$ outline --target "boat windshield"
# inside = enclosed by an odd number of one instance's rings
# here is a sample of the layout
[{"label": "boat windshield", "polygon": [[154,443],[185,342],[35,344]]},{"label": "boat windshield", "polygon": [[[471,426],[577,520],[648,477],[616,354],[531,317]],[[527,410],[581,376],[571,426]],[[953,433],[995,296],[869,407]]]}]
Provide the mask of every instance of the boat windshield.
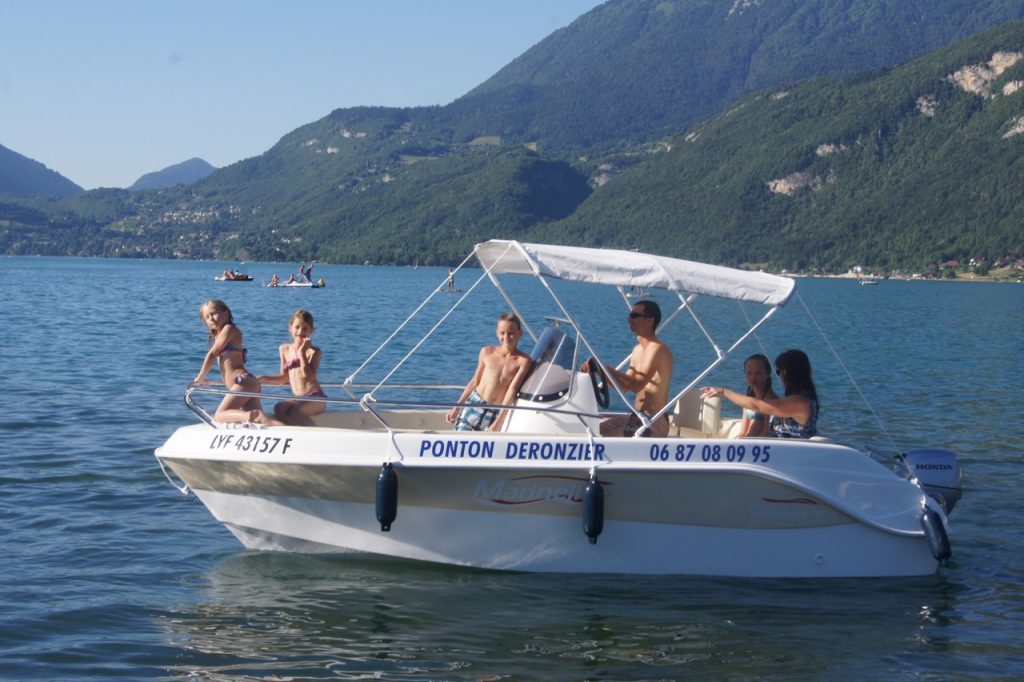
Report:
[{"label": "boat windshield", "polygon": [[533,368],[523,385],[518,395],[520,399],[541,403],[550,403],[566,397],[570,392],[576,347],[576,341],[555,327],[548,327],[541,334],[532,354]]}]

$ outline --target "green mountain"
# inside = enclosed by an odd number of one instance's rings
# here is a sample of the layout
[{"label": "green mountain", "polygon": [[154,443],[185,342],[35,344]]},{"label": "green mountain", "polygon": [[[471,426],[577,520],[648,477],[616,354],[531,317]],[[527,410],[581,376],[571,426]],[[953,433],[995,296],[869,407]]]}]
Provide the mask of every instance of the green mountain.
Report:
[{"label": "green mountain", "polygon": [[739,103],[729,112],[670,140],[666,147],[606,183],[564,221],[532,231],[529,238],[636,248],[728,264],[751,263],[798,269],[860,265],[921,268],[930,261],[1024,254],[1024,206],[1018,199],[1024,183],[1024,21],[1016,21],[893,69],[840,80],[819,80],[765,92]]},{"label": "green mountain", "polygon": [[[190,185],[151,191],[99,190],[57,201],[23,200],[0,205],[0,252],[264,259],[447,263],[458,260],[474,242],[493,237],[637,242],[653,231],[644,221],[657,205],[664,216],[685,207],[681,183],[641,182],[645,173],[678,173],[696,183],[713,171],[698,154],[690,164],[664,171],[658,163],[679,157],[684,144],[673,137],[701,120],[711,129],[736,115],[709,120],[741,97],[766,86],[893,64],[1008,17],[1024,16],[1024,0],[935,0],[823,0],[814,4],[792,0],[612,0],[547,38],[470,93],[447,106],[404,109],[369,107],[341,109],[287,134],[265,154],[225,167]],[[749,202],[718,215],[754,230],[768,230],[797,214],[780,207],[807,201],[800,193],[786,203]],[[738,240],[733,235],[690,255],[711,254],[718,260],[767,262],[769,252],[731,253]],[[808,143],[795,127],[775,158],[799,160]],[[616,194],[632,184],[643,194],[627,200]],[[828,107],[824,102],[807,105],[805,115]],[[600,214],[603,201],[623,213]],[[758,109],[758,98],[746,102],[739,111]],[[807,83],[791,89],[798,94],[816,86]],[[846,257],[822,246],[829,259]],[[674,248],[671,241],[652,245],[659,250]],[[700,235],[713,240],[717,227]],[[796,262],[787,251],[779,262]]]},{"label": "green mountain", "polygon": [[146,189],[160,189],[172,187],[181,184],[189,184],[208,176],[217,169],[201,158],[193,158],[188,160],[142,176],[127,189],[134,191]]},{"label": "green mountain", "polygon": [[500,135],[508,142],[538,142],[542,151],[605,150],[624,143],[635,144],[678,132],[725,109],[733,101],[762,89],[823,75],[843,75],[897,64],[1008,20],[1024,17],[1024,3],[1016,1],[940,0],[635,0],[606,3],[546,38],[461,99],[441,111],[441,119],[463,139],[481,135]]},{"label": "green mountain", "polygon": [[83,192],[83,188],[40,163],[0,145],[0,195],[6,194],[21,196],[42,196],[61,197]]}]

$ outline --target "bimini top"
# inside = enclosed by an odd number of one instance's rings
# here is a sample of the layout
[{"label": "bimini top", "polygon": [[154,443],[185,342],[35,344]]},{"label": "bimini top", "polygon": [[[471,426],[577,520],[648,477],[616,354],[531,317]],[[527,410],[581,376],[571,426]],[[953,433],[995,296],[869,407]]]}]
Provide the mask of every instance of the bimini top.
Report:
[{"label": "bimini top", "polygon": [[476,246],[474,252],[484,268],[495,274],[524,274],[590,283],[630,287],[657,288],[775,306],[785,304],[795,288],[794,279],[758,272],[753,272],[631,251],[523,243],[509,240],[491,240]]}]

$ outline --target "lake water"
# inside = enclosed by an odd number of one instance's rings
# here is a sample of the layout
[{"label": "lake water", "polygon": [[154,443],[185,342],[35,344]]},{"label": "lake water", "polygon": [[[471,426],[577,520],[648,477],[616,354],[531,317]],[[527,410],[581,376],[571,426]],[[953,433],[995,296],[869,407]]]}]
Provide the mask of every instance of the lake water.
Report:
[{"label": "lake water", "polygon": [[[317,290],[271,290],[259,285],[282,265],[246,264],[256,283],[216,283],[212,277],[231,264],[1,257],[3,349],[0,475],[0,680],[154,679],[227,680],[377,679],[406,680],[592,679],[885,680],[1024,679],[1024,466],[1021,394],[1024,363],[1024,285],[900,281],[863,288],[848,280],[800,280],[799,295],[757,339],[771,355],[794,345],[809,351],[823,402],[821,429],[851,444],[948,447],[961,453],[965,493],[952,518],[953,559],[936,577],[908,580],[789,581],[508,574],[337,556],[308,556],[246,552],[194,497],[181,496],[163,477],[152,453],[177,426],[194,422],[181,393],[200,365],[207,341],[197,313],[203,299],[226,299],[244,333],[253,372],[273,372],[290,313],[301,305],[317,315],[316,342],[325,349],[321,378],[338,383],[445,277],[446,270],[317,265],[328,287]],[[464,384],[474,369],[476,347],[491,340],[500,301],[487,297],[467,310],[464,324],[405,369],[411,375]],[[592,332],[611,357],[629,350],[623,304],[565,289],[577,312],[597,320]],[[709,346],[691,324],[665,334],[677,356],[677,375],[707,359]],[[742,388],[741,357],[759,350],[757,341],[712,378]],[[472,286],[471,274],[459,273],[459,286]]]}]

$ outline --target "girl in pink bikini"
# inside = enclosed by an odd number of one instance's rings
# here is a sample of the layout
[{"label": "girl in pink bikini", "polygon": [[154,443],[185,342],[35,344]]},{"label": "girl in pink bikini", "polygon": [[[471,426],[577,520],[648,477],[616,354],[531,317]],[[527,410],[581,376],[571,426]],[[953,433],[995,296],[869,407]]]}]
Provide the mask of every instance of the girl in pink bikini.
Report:
[{"label": "girl in pink bikini", "polygon": [[[327,397],[317,380],[317,372],[322,356],[321,349],[312,345],[310,337],[314,330],[313,315],[304,309],[294,311],[289,323],[289,330],[293,342],[282,344],[279,349],[280,363],[280,372],[276,375],[264,375],[259,377],[261,382],[272,384],[290,384],[293,394],[300,397]],[[315,423],[311,417],[324,411],[326,406],[322,401],[286,400],[277,402],[274,412],[276,418],[287,424],[301,426],[314,426]]]},{"label": "girl in pink bikini", "polygon": [[[242,332],[234,323],[230,308],[222,301],[214,299],[205,302],[200,308],[199,316],[209,329],[210,345],[201,369],[192,383],[196,385],[208,385],[207,375],[216,362],[226,387],[231,392],[259,393],[260,384],[256,376],[247,371],[244,365],[246,357]],[[227,394],[217,408],[214,419],[220,422],[252,422],[266,424],[281,424],[265,415],[258,398],[250,396],[239,396]]]}]

